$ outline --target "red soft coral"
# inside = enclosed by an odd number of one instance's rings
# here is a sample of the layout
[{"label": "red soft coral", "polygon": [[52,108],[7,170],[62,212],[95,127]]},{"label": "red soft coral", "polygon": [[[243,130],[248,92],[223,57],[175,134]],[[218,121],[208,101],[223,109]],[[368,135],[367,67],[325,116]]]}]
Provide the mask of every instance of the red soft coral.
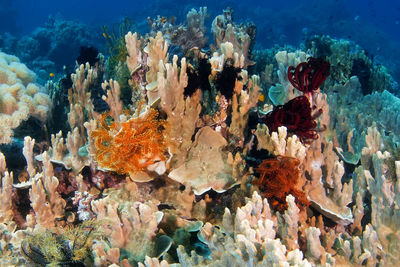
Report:
[{"label": "red soft coral", "polygon": [[303,192],[296,188],[300,174],[299,167],[300,162],[297,159],[289,157],[280,156],[278,157],[264,160],[256,169],[256,172],[260,174],[260,177],[252,183],[258,186],[260,190],[268,200],[271,207],[275,210],[282,212],[288,208],[286,200],[286,196],[290,194],[296,198],[296,203],[299,208],[302,209],[308,206],[309,202]]}]

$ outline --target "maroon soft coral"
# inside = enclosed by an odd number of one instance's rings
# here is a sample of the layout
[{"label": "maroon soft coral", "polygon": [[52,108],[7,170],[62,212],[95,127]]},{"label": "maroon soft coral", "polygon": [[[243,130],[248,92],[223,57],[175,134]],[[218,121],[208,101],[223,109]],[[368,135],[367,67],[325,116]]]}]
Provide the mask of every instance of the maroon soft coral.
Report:
[{"label": "maroon soft coral", "polygon": [[291,66],[288,69],[288,78],[291,83],[295,88],[304,93],[310,93],[318,89],[323,84],[326,79],[330,74],[330,64],[322,59],[318,58],[309,57],[307,62],[303,62],[297,65],[297,67]]},{"label": "maroon soft coral", "polygon": [[315,120],[313,115],[312,117],[310,103],[307,97],[303,95],[295,98],[283,105],[276,106],[270,113],[268,113],[264,119],[264,123],[268,126],[270,132],[277,131],[278,127],[285,126],[289,132],[296,134],[303,143],[307,143],[318,138],[317,133],[315,129],[317,125]]}]

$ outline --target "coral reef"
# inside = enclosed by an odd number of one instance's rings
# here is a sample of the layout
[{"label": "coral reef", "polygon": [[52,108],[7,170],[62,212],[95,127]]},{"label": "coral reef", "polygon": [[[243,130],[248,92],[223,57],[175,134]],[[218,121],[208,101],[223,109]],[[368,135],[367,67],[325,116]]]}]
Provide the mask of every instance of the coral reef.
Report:
[{"label": "coral reef", "polygon": [[[132,33],[126,20],[118,37],[104,28],[103,35],[112,50],[107,59],[90,48],[83,62],[70,77],[47,83],[52,103],[59,105],[50,112],[61,112],[67,125],[57,132],[50,126],[44,141],[26,135],[22,141],[12,137],[17,126],[29,116],[38,117],[41,123],[46,124],[50,101],[44,89],[34,83],[36,75],[15,57],[0,52],[0,137],[1,143],[20,143],[20,151],[15,153],[26,160],[17,166],[6,163],[5,149],[1,146],[0,161],[0,266],[11,266],[262,266],[394,266],[399,262],[400,224],[400,167],[398,97],[375,85],[388,77],[359,51],[348,59],[349,44],[326,37],[310,41],[308,52],[279,46],[264,53],[263,66],[252,66],[262,53],[253,52],[255,25],[233,23],[233,10],[227,9],[212,22],[214,42],[209,51],[201,49],[207,44],[205,23],[207,8],[189,11],[186,22],[177,25],[173,18],[159,17],[147,20],[151,27],[148,34]],[[60,21],[53,21],[52,27],[59,27]]]}]

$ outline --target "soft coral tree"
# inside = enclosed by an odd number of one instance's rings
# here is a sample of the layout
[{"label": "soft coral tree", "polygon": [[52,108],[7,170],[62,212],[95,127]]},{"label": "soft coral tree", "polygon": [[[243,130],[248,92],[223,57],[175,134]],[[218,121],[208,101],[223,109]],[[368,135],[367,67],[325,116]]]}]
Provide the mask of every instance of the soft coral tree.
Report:
[{"label": "soft coral tree", "polygon": [[150,109],[137,117],[130,118],[126,121],[119,124],[119,126],[114,122],[110,121],[107,113],[103,115],[99,127],[90,134],[94,141],[96,149],[95,157],[100,167],[112,170],[122,174],[133,174],[138,171],[144,170],[151,165],[159,161],[164,160],[164,140],[162,130],[163,122],[157,119],[158,113],[155,109]]}]

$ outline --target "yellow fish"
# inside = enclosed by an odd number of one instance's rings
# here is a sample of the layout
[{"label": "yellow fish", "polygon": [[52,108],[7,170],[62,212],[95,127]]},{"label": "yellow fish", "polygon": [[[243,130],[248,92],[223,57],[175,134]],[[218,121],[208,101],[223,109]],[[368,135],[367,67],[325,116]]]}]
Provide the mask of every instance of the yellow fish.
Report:
[{"label": "yellow fish", "polygon": [[258,99],[259,101],[264,102],[265,98],[263,94],[261,93]]},{"label": "yellow fish", "polygon": [[49,72],[49,76],[50,78],[54,78],[55,74],[51,72],[50,74]]}]

